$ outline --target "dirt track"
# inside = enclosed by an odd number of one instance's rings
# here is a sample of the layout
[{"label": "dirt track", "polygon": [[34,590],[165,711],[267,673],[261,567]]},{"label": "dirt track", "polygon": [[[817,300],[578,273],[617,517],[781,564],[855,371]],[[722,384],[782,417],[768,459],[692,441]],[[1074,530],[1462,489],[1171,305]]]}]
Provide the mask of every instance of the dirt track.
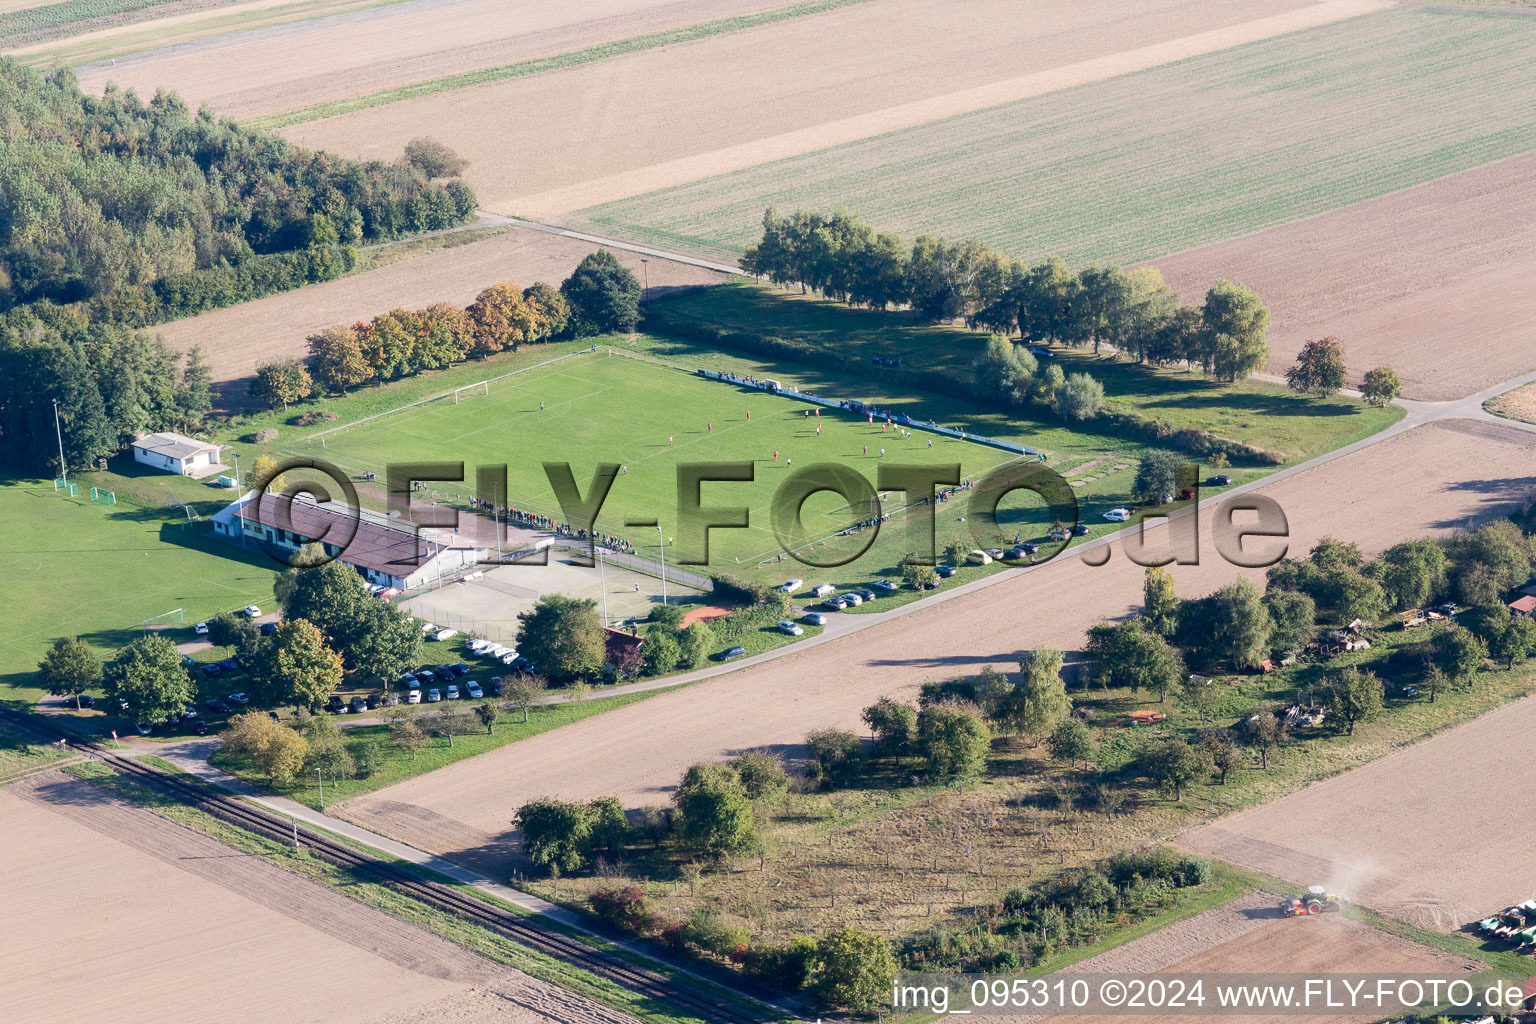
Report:
[{"label": "dirt track", "polygon": [[81,76],[81,88],[96,94],[110,81],[148,97],[161,87],[178,91],[194,109],[205,101],[223,116],[249,118],[527,59],[558,54],[665,29],[780,6],[779,0],[586,0],[579,4],[558,4],[543,0],[475,0],[453,4],[414,2],[211,37],[198,42],[182,42],[168,25],[161,48],[90,67]]},{"label": "dirt track", "polygon": [[0,957],[6,980],[0,987],[0,1020],[38,1024],[106,1020],[152,1024],[288,1021],[321,1024],[568,1024],[633,1024],[630,1017],[476,956],[443,939],[59,774],[46,773],[0,791],[0,818],[6,822],[6,870],[0,874],[0,901],[6,908],[6,927],[0,930]]},{"label": "dirt track", "polygon": [[[1301,884],[1324,884],[1352,895],[1357,902],[1420,926],[1448,932],[1536,894],[1536,855],[1527,830],[1518,823],[1528,819],[1533,784],[1529,740],[1536,728],[1536,700],[1528,698],[1359,768],[1183,836],[1182,846]],[[1335,822],[1349,822],[1349,828],[1328,827]]]},{"label": "dirt track", "polygon": [[[1144,66],[1144,57],[1114,58],[1153,44],[1204,34],[1201,49],[1216,50],[1250,38],[1241,27],[1269,15],[1318,6],[1301,0],[1117,0],[1088,4],[1051,0],[975,0],[940,5],[920,0],[877,1],[621,57],[582,67],[409,100],[284,129],[284,135],[307,146],[372,157],[391,157],[413,136],[431,133],[471,160],[468,176],[488,210],[544,218],[617,198],[891,130],[891,123],[843,125],[847,119],[952,95],[959,105],[920,106],[906,115],[911,124],[1007,102],[1017,76],[1102,58],[1094,73],[1099,79]],[[755,143],[783,137],[772,151],[751,148]],[[1375,6],[1372,0],[1350,1],[1350,11]]]},{"label": "dirt track", "polygon": [[1536,339],[1529,327],[1536,315],[1536,221],[1511,213],[1536,205],[1536,154],[1526,154],[1307,219],[1155,261],[1170,283],[1189,301],[1198,301],[1217,278],[1240,280],[1264,297],[1272,312],[1270,373],[1284,373],[1305,340],[1333,334],[1342,340],[1351,377],[1356,383],[1367,369],[1390,364],[1401,376],[1407,397],[1434,401],[1465,397],[1536,367]]},{"label": "dirt track", "polygon": [[[513,807],[540,794],[573,799],[613,794],[630,806],[667,802],[670,789],[690,763],[765,745],[796,753],[806,731],[832,725],[861,729],[858,712],[881,695],[910,695],[921,682],[1013,663],[1019,650],[1039,646],[1078,647],[1085,629],[1099,618],[1124,616],[1140,606],[1143,571],[1118,551],[1104,567],[1092,568],[1073,558],[815,647],[606,714],[338,805],[336,814],[447,856],[483,844],[487,835],[505,836]],[[1324,534],[1354,540],[1371,552],[1402,539],[1439,532],[1494,513],[1535,488],[1536,435],[1493,424],[1456,420],[1419,428],[1264,489],[1287,510],[1295,552],[1303,552]],[[1237,570],[1220,559],[1213,548],[1208,511],[1202,517],[1202,564],[1173,568],[1181,597],[1208,593],[1241,572],[1259,579],[1262,570]],[[1155,547],[1163,531],[1153,530],[1148,537]]]},{"label": "dirt track", "polygon": [[[200,345],[217,381],[230,381],[251,375],[258,366],[276,359],[306,355],[306,336],[335,323],[351,323],[398,307],[417,308],[441,301],[464,307],[487,285],[511,279],[524,288],[538,280],[558,285],[585,256],[601,247],[595,244],[529,229],[514,230],[466,245],[414,257],[367,272],[154,327],[179,352]],[[673,286],[718,283],[728,275],[654,257],[644,269],[637,254],[613,249],[616,256],[639,277],[645,269],[653,292]]]}]

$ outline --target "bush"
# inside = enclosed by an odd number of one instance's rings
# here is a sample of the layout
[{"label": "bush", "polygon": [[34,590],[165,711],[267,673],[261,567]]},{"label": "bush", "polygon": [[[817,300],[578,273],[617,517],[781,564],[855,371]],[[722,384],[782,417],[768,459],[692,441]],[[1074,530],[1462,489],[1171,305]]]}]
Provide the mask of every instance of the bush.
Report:
[{"label": "bush", "polygon": [[731,767],[736,770],[748,798],[755,801],[782,791],[787,788],[789,780],[781,761],[777,756],[766,752],[756,751],[741,755],[730,762]]},{"label": "bush", "polygon": [[732,924],[719,915],[709,910],[700,909],[694,912],[681,930],[681,941],[712,955],[740,962],[748,952],[750,933],[743,927]]},{"label": "bush", "polygon": [[278,432],[276,428],[270,427],[263,427],[246,436],[247,443],[268,443],[274,440],[278,437]]},{"label": "bush", "polygon": [[323,409],[313,409],[305,412],[296,418],[297,425],[307,427],[318,424],[336,421],[339,417],[334,411]]},{"label": "bush", "polygon": [[741,960],[745,971],[765,984],[786,992],[795,992],[805,987],[817,965],[817,947],[815,941],[807,937],[799,937],[783,945],[750,948]]},{"label": "bush", "polygon": [[806,742],[811,757],[810,774],[813,781],[823,785],[832,785],[854,777],[857,773],[862,751],[860,741],[854,733],[845,730],[823,729],[807,733]]},{"label": "bush", "polygon": [[617,888],[598,888],[588,896],[588,903],[594,913],[604,920],[631,931],[642,932],[651,918],[646,891],[639,885],[629,885]]}]

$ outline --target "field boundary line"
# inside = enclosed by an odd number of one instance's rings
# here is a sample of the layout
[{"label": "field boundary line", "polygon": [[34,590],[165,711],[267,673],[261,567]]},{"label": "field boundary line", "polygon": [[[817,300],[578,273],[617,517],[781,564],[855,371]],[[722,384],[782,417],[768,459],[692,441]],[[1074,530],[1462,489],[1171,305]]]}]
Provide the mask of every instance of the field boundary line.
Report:
[{"label": "field boundary line", "polygon": [[461,386],[391,409],[308,435],[300,439],[300,443],[308,443],[325,437],[389,416],[452,397],[472,388],[485,387],[488,395],[490,384],[581,356],[592,354],[599,349],[595,343],[588,348],[566,354],[523,368]]}]

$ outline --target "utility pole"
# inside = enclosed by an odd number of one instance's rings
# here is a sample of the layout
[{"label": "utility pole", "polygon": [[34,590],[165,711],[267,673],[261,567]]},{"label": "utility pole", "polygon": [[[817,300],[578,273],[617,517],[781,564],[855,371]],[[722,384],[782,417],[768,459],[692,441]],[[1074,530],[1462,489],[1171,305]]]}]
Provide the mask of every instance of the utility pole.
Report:
[{"label": "utility pole", "polygon": [[324,803],[323,800],[323,778],[320,767],[317,767],[317,781],[319,785],[319,810],[323,812]]},{"label": "utility pole", "polygon": [[594,544],[594,550],[597,560],[600,573],[600,587],[602,591],[602,597],[603,623],[606,628],[610,621],[608,613],[607,598],[607,594],[601,546]]},{"label": "utility pole", "polygon": [[67,483],[67,468],[62,441],[62,435],[59,416],[59,401],[55,397],[52,401],[59,449],[60,469],[61,480]]},{"label": "utility pole", "polygon": [[492,486],[493,492],[493,504],[492,502],[494,530],[496,539],[497,553],[497,562],[500,562],[502,553],[500,540],[499,517],[499,513],[497,491],[497,484],[493,482]]},{"label": "utility pole", "polygon": [[645,257],[641,257],[644,279],[643,297],[643,302],[648,303],[648,264],[649,260]]},{"label": "utility pole", "polygon": [[299,839],[297,828],[296,817],[291,817],[292,832],[294,849],[297,851],[300,848]]},{"label": "utility pole", "polygon": [[662,586],[663,605],[667,605],[667,595],[664,556],[664,536],[662,528],[659,524],[657,527],[660,547],[659,569]]}]

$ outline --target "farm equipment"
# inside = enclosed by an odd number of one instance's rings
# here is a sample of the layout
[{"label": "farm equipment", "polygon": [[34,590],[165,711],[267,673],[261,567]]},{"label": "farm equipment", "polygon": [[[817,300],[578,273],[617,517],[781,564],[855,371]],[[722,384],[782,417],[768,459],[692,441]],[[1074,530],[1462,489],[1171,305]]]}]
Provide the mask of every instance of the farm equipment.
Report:
[{"label": "farm equipment", "polygon": [[1283,899],[1280,905],[1282,915],[1288,917],[1312,916],[1339,911],[1350,902],[1348,897],[1329,892],[1323,886],[1313,885],[1305,894],[1289,896]]},{"label": "farm equipment", "polygon": [[1536,936],[1536,900],[1530,900],[1519,905],[1510,907],[1501,913],[1479,922],[1479,930],[1486,936],[1507,941],[1513,941],[1523,945],[1530,943]]}]

